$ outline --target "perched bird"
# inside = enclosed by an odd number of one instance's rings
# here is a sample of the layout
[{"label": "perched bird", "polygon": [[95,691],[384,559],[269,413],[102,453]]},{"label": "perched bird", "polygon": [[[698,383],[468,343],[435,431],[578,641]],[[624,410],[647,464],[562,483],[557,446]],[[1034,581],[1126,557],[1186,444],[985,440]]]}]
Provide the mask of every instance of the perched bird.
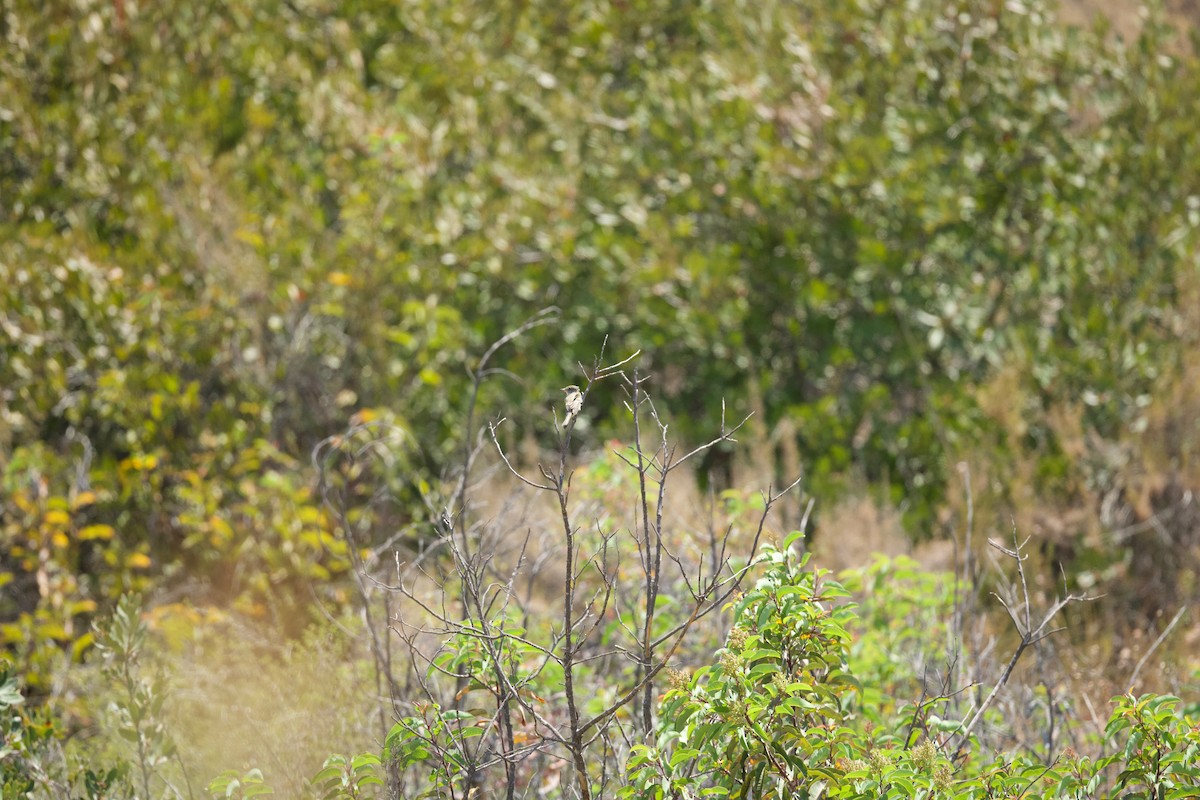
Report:
[{"label": "perched bird", "polygon": [[437,521],[437,526],[438,530],[441,535],[449,535],[453,530],[454,526],[453,519],[450,514],[449,507],[445,507],[441,513]]},{"label": "perched bird", "polygon": [[577,385],[571,385],[561,388],[565,395],[565,403],[566,415],[563,422],[563,428],[568,427],[582,410],[583,400],[583,395]]}]

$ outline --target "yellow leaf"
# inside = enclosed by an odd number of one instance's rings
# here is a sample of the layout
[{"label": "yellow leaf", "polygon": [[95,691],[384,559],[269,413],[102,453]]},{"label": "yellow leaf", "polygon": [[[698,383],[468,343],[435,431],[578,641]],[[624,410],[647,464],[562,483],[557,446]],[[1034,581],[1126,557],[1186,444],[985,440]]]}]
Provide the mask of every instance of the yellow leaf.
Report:
[{"label": "yellow leaf", "polygon": [[209,524],[213,530],[212,540],[215,546],[220,546],[231,541],[234,535],[234,531],[228,522],[224,519],[216,515],[209,517]]},{"label": "yellow leaf", "polygon": [[265,246],[265,241],[259,233],[245,228],[242,228],[235,231],[234,236],[236,239],[253,247],[260,248]]},{"label": "yellow leaf", "polygon": [[67,512],[59,510],[47,511],[44,518],[45,522],[50,525],[61,526],[67,526],[70,522],[70,517]]},{"label": "yellow leaf", "polygon": [[108,525],[98,524],[86,526],[78,532],[78,537],[81,541],[85,541],[97,539],[108,540],[112,539],[115,534],[114,528]]},{"label": "yellow leaf", "polygon": [[35,630],[35,636],[40,639],[52,639],[60,641],[65,641],[70,638],[61,624],[56,622],[39,624]]},{"label": "yellow leaf", "polygon": [[72,657],[76,662],[80,661],[85,650],[91,646],[94,642],[94,636],[90,631],[76,639],[72,646]]},{"label": "yellow leaf", "polygon": [[154,469],[157,465],[158,461],[157,457],[152,455],[141,455],[128,458],[118,464],[118,469],[125,470],[146,471]]},{"label": "yellow leaf", "polygon": [[63,549],[69,545],[69,537],[64,533],[60,531],[56,531],[51,538],[52,543],[56,548]]},{"label": "yellow leaf", "polygon": [[127,566],[137,569],[149,568],[151,565],[151,559],[146,555],[142,553],[133,553],[126,560]]},{"label": "yellow leaf", "polygon": [[262,617],[266,615],[267,608],[261,603],[253,601],[246,598],[239,598],[235,603],[235,608],[242,613],[251,617]]},{"label": "yellow leaf", "polygon": [[13,493],[12,498],[15,504],[23,511],[27,513],[31,513],[36,510],[36,505],[32,503],[23,491],[17,491]]},{"label": "yellow leaf", "polygon": [[96,493],[88,490],[77,495],[74,499],[72,506],[75,510],[95,503],[97,499]]},{"label": "yellow leaf", "polygon": [[352,278],[349,274],[338,271],[328,273],[327,281],[334,286],[345,287],[350,286],[352,282]]}]

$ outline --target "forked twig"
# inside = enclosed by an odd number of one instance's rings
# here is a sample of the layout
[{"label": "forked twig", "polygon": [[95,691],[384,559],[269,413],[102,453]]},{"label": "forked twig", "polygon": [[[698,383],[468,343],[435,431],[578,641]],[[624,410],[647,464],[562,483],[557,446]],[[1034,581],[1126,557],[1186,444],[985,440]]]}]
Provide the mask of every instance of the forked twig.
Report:
[{"label": "forked twig", "polygon": [[1021,590],[1021,608],[1014,610],[1011,603],[997,593],[992,593],[1006,610],[1020,638],[1019,642],[1001,675],[986,697],[966,722],[948,736],[942,746],[947,748],[951,738],[959,737],[953,753],[955,760],[963,756],[971,735],[984,714],[994,703],[999,693],[1008,682],[1018,662],[1026,650],[1051,635],[1063,629],[1062,627],[1050,628],[1050,624],[1061,611],[1072,602],[1094,599],[1086,595],[1067,594],[1052,605],[1035,627],[1032,621],[1032,604],[1024,571],[1022,550],[1027,541],[1018,543],[1015,528],[1013,534],[1014,547],[1010,549],[994,541],[988,540],[995,549],[1016,561]]}]

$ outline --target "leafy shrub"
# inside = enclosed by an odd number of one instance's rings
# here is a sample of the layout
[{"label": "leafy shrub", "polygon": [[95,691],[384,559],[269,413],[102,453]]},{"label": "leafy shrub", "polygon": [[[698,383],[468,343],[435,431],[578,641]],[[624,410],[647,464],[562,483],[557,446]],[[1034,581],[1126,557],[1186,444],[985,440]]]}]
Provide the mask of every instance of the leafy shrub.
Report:
[{"label": "leafy shrub", "polygon": [[227,771],[210,782],[207,787],[207,791],[215,798],[237,798],[238,800],[272,794],[275,792],[265,783],[261,769],[251,769],[242,774],[232,771]]},{"label": "leafy shrub", "polygon": [[[808,568],[786,547],[765,549],[762,559],[765,573],[735,606],[733,627],[715,662],[690,676],[676,673],[660,707],[661,715],[652,744],[635,746],[627,764],[629,781],[621,797],[653,799],[718,796],[809,798],[979,798],[1002,797],[1087,798],[1120,791],[1121,796],[1155,798],[1192,797],[1200,790],[1200,720],[1179,713],[1179,699],[1170,696],[1118,697],[1104,736],[1113,753],[1095,760],[1067,751],[1046,762],[1027,752],[970,755],[946,748],[947,738],[908,739],[891,731],[912,732],[914,720],[885,711],[897,703],[873,704],[880,692],[864,685],[850,667],[851,631],[857,628],[854,609],[840,600],[847,592],[821,572]],[[860,637],[889,636],[888,624],[861,629]],[[863,574],[888,574],[891,570],[882,561]],[[952,734],[962,723],[952,723],[941,730]],[[912,576],[911,566],[901,564],[900,573]]]},{"label": "leafy shrub", "polygon": [[688,794],[720,796],[739,793],[796,797],[820,793],[839,782],[844,769],[838,764],[847,757],[844,703],[855,687],[845,662],[850,640],[846,627],[852,612],[841,600],[846,592],[822,573],[804,569],[806,559],[796,559],[788,542],[780,549],[767,546],[761,560],[766,572],[735,605],[733,626],[716,665],[701,668],[694,676],[676,675],[662,705],[656,746],[637,746],[630,759],[631,783],[624,797],[674,797],[686,789]]}]

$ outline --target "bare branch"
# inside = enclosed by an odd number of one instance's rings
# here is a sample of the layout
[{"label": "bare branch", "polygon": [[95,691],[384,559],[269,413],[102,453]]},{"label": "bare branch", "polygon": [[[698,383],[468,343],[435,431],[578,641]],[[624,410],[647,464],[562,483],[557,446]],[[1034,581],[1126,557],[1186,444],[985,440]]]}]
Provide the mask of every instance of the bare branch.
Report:
[{"label": "bare branch", "polygon": [[676,461],[671,465],[671,469],[678,467],[696,455],[710,449],[718,444],[727,441],[738,441],[732,436],[745,425],[753,415],[753,411],[745,416],[740,422],[731,429],[727,431],[724,430],[724,424],[722,424],[722,431],[720,436],[705,444],[700,445]]},{"label": "bare branch", "polygon": [[1125,689],[1126,694],[1131,692],[1136,683],[1141,670],[1154,652],[1165,640],[1176,625],[1183,617],[1190,607],[1186,604],[1181,606],[1172,619],[1139,660],[1132,673]]},{"label": "bare branch", "polygon": [[555,487],[537,483],[525,477],[513,467],[506,454],[498,441],[496,434],[496,428],[506,420],[502,418],[488,425],[492,440],[498,453],[511,474],[515,476],[520,481],[533,488],[545,491],[553,491]]},{"label": "bare branch", "polygon": [[984,700],[980,702],[971,717],[946,739],[958,736],[958,743],[954,753],[955,760],[962,757],[973,731],[989,707],[994,704],[999,693],[1008,682],[1019,660],[1027,649],[1063,628],[1047,629],[1053,619],[1068,605],[1073,602],[1093,599],[1085,595],[1069,594],[1055,602],[1046,612],[1037,626],[1033,626],[1031,613],[1032,603],[1023,567],[1024,556],[1022,551],[1028,540],[1018,542],[1015,527],[1013,533],[1014,546],[1011,550],[990,539],[989,544],[1016,562],[1021,591],[1020,614],[1012,607],[1012,603],[1004,599],[997,593],[992,593],[1007,612],[1020,638],[1019,642],[1002,673]]}]

